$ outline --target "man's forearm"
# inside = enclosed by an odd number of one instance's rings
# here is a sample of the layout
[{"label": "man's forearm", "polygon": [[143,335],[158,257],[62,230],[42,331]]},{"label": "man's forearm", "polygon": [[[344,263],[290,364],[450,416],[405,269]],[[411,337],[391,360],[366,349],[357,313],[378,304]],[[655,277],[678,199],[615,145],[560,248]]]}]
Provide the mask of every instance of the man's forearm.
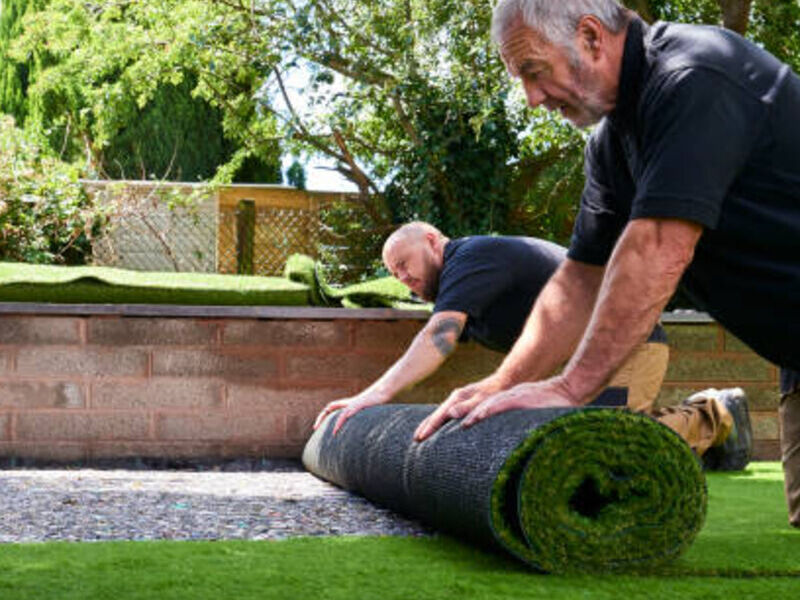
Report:
[{"label": "man's forearm", "polygon": [[424,329],[417,334],[412,343],[400,359],[366,390],[376,394],[388,401],[402,390],[419,382],[437,370],[455,349],[467,316],[459,313],[440,313],[433,316]]},{"label": "man's forearm", "polygon": [[702,233],[701,226],[686,221],[672,220],[640,219],[630,222],[619,241],[611,258],[586,332],[572,358],[564,369],[562,377],[567,388],[577,403],[588,403],[603,387],[636,346],[648,337],[677,286],[683,273],[692,260],[694,249]]},{"label": "man's forearm", "polygon": [[522,382],[539,380],[550,375],[571,356],[586,328],[603,276],[603,268],[568,260],[556,271],[540,294],[527,321],[520,337],[497,371],[497,375],[503,382],[504,387],[510,387]]}]

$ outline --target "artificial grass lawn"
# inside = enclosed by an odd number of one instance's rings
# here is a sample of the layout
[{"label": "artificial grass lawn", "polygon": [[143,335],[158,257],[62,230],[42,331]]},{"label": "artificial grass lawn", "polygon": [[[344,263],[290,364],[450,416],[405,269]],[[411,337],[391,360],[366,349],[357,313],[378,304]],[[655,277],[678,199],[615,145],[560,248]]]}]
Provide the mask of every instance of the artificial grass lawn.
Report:
[{"label": "artificial grass lawn", "polygon": [[756,463],[743,474],[709,474],[709,506],[706,526],[690,550],[669,567],[647,576],[569,576],[535,575],[513,559],[483,552],[446,537],[422,538],[310,538],[273,542],[185,542],[55,543],[0,546],[0,598],[19,599],[196,599],[317,598],[336,600],[359,598],[399,599],[480,598],[546,598],[550,600],[581,598],[617,600],[631,598],[775,599],[800,597],[800,531],[788,528],[782,490],[782,474],[778,463]]}]

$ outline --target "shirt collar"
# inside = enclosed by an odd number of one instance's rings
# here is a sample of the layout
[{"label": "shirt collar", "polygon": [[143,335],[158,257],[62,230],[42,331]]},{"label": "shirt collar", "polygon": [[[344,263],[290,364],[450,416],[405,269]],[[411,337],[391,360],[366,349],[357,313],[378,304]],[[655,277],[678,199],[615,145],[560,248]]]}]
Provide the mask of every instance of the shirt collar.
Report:
[{"label": "shirt collar", "polygon": [[645,56],[644,37],[649,28],[647,24],[636,16],[629,24],[624,47],[616,105],[614,109],[609,115],[609,119],[615,127],[625,128],[630,126],[631,121],[635,116],[641,90],[642,77],[645,64]]}]

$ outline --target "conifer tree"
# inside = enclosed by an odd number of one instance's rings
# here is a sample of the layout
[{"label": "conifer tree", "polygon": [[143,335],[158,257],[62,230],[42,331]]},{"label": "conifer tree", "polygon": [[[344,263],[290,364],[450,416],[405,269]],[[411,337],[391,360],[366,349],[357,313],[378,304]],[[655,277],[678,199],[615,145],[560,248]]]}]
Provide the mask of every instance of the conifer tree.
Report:
[{"label": "conifer tree", "polygon": [[0,5],[0,112],[13,116],[18,124],[22,124],[27,113],[27,108],[25,96],[31,70],[33,66],[32,62],[27,64],[17,62],[8,57],[7,53],[10,43],[22,33],[22,18],[30,7],[41,3],[34,0],[1,0]]}]

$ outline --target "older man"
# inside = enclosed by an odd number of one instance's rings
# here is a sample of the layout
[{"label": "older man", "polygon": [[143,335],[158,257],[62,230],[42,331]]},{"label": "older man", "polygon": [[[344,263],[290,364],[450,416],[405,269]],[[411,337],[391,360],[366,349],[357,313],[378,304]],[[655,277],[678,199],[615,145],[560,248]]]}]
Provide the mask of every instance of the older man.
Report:
[{"label": "older man", "polygon": [[[434,372],[455,349],[459,340],[470,339],[497,351],[508,352],[518,337],[537,297],[551,276],[565,259],[566,249],[549,242],[532,238],[475,236],[451,240],[430,224],[417,221],[401,227],[389,237],[384,246],[383,260],[389,270],[420,297],[435,302],[434,314],[401,358],[373,384],[356,396],[329,403],[318,416],[317,425],[330,412],[343,408],[334,426],[336,432],[348,418],[365,407],[390,401],[397,393]],[[622,406],[651,414],[678,432],[701,455],[709,468],[742,469],[749,459],[751,440],[747,408],[742,397],[729,396],[719,399],[706,394],[692,400],[691,405],[652,411],[666,370],[669,354],[663,329],[657,324],[646,343],[641,344],[611,380],[604,393],[594,401],[601,405]]]},{"label": "older man", "polygon": [[[418,428],[417,439],[424,439],[447,419],[464,417],[464,427],[511,407],[578,406],[589,401],[639,343],[646,338],[680,280],[696,302],[753,349],[781,367],[782,450],[790,524],[800,526],[800,299],[800,78],[771,55],[732,32],[713,27],[658,23],[650,27],[614,0],[501,0],[494,10],[493,34],[510,75],[521,80],[529,104],[557,111],[578,127],[601,121],[588,142],[585,157],[586,183],[568,257],[539,296],[523,334],[495,374],[456,392]],[[542,365],[570,359],[560,375],[542,380]]]}]

